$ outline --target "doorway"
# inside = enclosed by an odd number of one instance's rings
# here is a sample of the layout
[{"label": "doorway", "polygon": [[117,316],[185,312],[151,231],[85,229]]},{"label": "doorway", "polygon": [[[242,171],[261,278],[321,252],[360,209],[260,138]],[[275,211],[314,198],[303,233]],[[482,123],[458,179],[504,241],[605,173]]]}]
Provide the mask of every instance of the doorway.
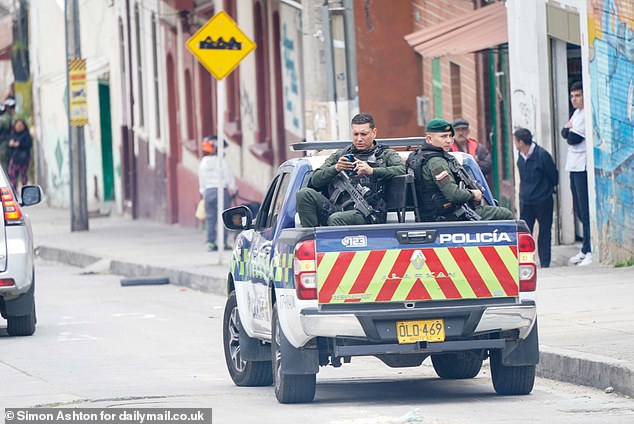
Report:
[{"label": "doorway", "polygon": [[103,201],[112,201],[115,199],[114,192],[114,170],[112,144],[111,110],[110,97],[110,86],[107,80],[99,79],[98,84],[100,118],[101,149],[103,180]]}]

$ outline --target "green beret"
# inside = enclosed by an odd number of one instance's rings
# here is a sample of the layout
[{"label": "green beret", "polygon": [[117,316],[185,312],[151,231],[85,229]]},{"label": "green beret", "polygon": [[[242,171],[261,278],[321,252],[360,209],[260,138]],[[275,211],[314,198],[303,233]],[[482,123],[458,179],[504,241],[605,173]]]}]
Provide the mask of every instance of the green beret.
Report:
[{"label": "green beret", "polygon": [[426,132],[431,133],[451,132],[452,137],[454,134],[454,130],[452,124],[444,119],[440,119],[436,118],[429,121],[426,126]]}]

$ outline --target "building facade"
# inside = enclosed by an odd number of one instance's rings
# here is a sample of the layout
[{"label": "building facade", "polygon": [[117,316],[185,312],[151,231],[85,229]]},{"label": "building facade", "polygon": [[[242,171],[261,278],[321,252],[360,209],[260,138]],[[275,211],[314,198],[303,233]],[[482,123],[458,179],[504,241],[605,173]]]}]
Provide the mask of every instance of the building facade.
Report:
[{"label": "building facade", "polygon": [[[571,244],[582,234],[579,225],[575,222],[568,174],[564,169],[567,147],[559,132],[572,112],[568,97],[570,84],[574,81],[583,81],[588,151],[587,166],[593,255],[603,263],[618,264],[631,263],[634,253],[634,224],[632,216],[634,185],[634,156],[632,98],[634,83],[632,44],[634,9],[631,2],[608,0],[573,0],[524,2],[520,0],[507,0],[513,126],[528,127],[535,135],[535,139],[552,152],[560,171],[560,185],[558,190],[554,240],[560,244]],[[536,37],[525,37],[527,27],[531,28]]]},{"label": "building facade", "polygon": [[476,139],[492,153],[493,171],[487,177],[494,193],[502,205],[514,210],[516,209],[512,150],[510,120],[510,108],[507,35],[506,26],[506,7],[503,1],[467,0],[441,0],[421,1],[413,1],[415,31],[404,38],[418,55],[422,72],[420,96],[418,104],[419,122],[423,123],[427,120],[436,117],[451,121],[462,118],[470,122],[470,136]]},{"label": "building facade", "polygon": [[[194,211],[199,198],[197,172],[202,138],[217,134],[221,121],[227,143],[226,158],[238,179],[240,203],[259,201],[279,163],[297,154],[289,147],[298,141],[349,139],[350,118],[360,110],[375,115],[380,137],[422,136],[426,120],[436,117],[470,120],[473,134],[492,151],[494,162],[492,185],[502,205],[514,208],[517,202],[512,130],[518,126],[528,127],[556,159],[561,175],[555,220],[556,244],[573,244],[580,231],[574,221],[568,180],[564,169],[566,146],[557,133],[569,117],[568,86],[573,79],[583,80],[588,111],[589,170],[593,241],[601,259],[612,263],[632,259],[632,91],[631,2],[623,0],[551,0],[523,1],[455,0],[372,2],[356,0],[114,0],[107,2],[80,2],[81,50],[87,61],[89,122],[85,129],[88,207],[91,212],[113,211],[127,216],[191,226],[196,225]],[[69,207],[68,126],[66,114],[66,58],[62,51],[64,14],[61,2],[31,2],[30,34],[39,177],[52,206]],[[224,94],[219,100],[219,84],[186,48],[186,41],[222,8],[257,46],[223,82]],[[528,26],[537,36],[524,36]],[[225,112],[218,117],[218,100]]]},{"label": "building facade", "polygon": [[[120,205],[115,200],[120,198],[122,164],[117,153],[121,145],[119,134],[113,131],[121,121],[119,88],[118,56],[116,32],[116,10],[105,1],[80,8],[79,16],[82,57],[86,59],[86,85],[88,104],[88,123],[84,128],[84,134],[86,170],[87,207],[90,212],[121,211]],[[65,22],[63,2],[30,2],[30,55],[34,107],[34,126],[38,181],[44,188],[50,206],[69,208],[70,198],[70,179],[68,131],[69,127],[66,109],[67,95],[67,65],[65,49],[65,33],[58,28],[65,28]]]}]

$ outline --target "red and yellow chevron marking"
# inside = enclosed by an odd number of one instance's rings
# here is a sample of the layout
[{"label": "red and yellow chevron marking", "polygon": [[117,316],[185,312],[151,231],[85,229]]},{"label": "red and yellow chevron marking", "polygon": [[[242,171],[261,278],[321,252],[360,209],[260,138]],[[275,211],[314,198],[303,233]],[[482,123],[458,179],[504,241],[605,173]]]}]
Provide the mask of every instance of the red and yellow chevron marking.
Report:
[{"label": "red and yellow chevron marking", "polygon": [[[519,272],[517,246],[470,246],[465,247],[431,248],[425,249],[399,249],[347,252],[330,252],[318,254],[318,300],[320,304],[391,302],[458,299],[469,299],[519,296]],[[425,258],[424,264],[417,269],[412,260],[416,250],[421,251]]]}]

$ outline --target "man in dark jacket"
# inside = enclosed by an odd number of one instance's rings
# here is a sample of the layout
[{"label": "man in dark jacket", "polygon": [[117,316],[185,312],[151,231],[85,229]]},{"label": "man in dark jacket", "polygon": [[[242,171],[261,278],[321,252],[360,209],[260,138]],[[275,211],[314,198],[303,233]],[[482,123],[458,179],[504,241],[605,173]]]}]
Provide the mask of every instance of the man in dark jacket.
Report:
[{"label": "man in dark jacket", "polygon": [[517,162],[520,178],[520,192],[519,196],[520,206],[520,219],[525,220],[532,233],[535,220],[539,222],[538,251],[541,267],[545,268],[550,266],[551,256],[551,236],[553,217],[553,194],[558,183],[558,172],[552,156],[548,152],[533,141],[531,132],[524,128],[519,128],[514,133],[514,142],[519,153]]},{"label": "man in dark jacket", "polygon": [[[348,148],[337,151],[328,157],[322,166],[313,172],[308,187],[300,190],[296,195],[298,215],[302,226],[309,227],[328,225],[357,225],[375,222],[384,222],[386,213],[385,196],[385,182],[395,176],[405,174],[405,164],[397,152],[375,142],[376,130],[373,117],[369,114],[361,113],[354,116],[351,122],[353,140]],[[332,183],[341,171],[348,171],[351,183],[355,186],[361,186],[365,192],[364,196],[366,201],[377,213],[376,220],[372,220],[354,207],[354,203],[344,196],[337,196]]]}]

